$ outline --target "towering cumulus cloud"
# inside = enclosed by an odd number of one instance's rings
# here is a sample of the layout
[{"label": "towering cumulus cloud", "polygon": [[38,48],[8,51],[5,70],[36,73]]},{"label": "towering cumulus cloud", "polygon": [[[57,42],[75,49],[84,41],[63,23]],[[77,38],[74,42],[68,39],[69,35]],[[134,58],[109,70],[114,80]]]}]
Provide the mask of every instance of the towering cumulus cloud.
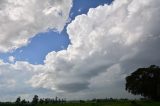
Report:
[{"label": "towering cumulus cloud", "polygon": [[10,50],[12,50],[27,44],[29,39],[37,34],[37,33],[47,31],[48,28],[60,31],[62,30],[67,20],[68,20],[69,12],[71,8],[72,4],[72,0],[62,0],[14,0],[0,0],[0,52],[6,52]]},{"label": "towering cumulus cloud", "polygon": [[[153,64],[160,64],[160,59],[159,55],[160,51],[160,47],[158,46],[160,39],[160,29],[159,31],[160,23],[160,12],[159,4],[160,6],[160,1],[156,0],[116,0],[110,5],[106,5],[95,8],[90,9],[87,15],[79,15],[68,25],[67,30],[71,41],[71,45],[65,50],[56,53],[54,52],[49,53],[46,57],[45,64],[46,70],[38,75],[33,76],[29,82],[35,87],[43,87],[50,88],[54,90],[62,91],[66,92],[75,93],[82,90],[87,95],[88,91],[90,95],[92,94],[98,95],[98,93],[104,95],[110,94],[111,96],[114,95],[124,96],[124,81],[126,74],[127,74],[139,67],[146,66]],[[37,80],[42,79],[44,80]],[[109,93],[112,92],[112,94]]]},{"label": "towering cumulus cloud", "polygon": [[[70,98],[81,97],[109,97],[124,97],[129,95],[125,91],[124,85],[125,81],[124,80],[126,75],[140,67],[147,66],[153,64],[160,65],[160,48],[159,44],[160,40],[160,11],[160,0],[115,0],[111,5],[97,6],[99,7],[90,9],[86,15],[84,14],[78,16],[68,25],[67,30],[71,41],[71,45],[65,50],[57,52],[52,52],[47,55],[44,61],[44,65],[36,66],[38,65],[28,65],[30,64],[21,65],[21,62],[16,62],[16,64],[11,66],[15,69],[21,66],[26,67],[28,66],[28,68],[22,68],[28,70],[34,70],[30,78],[25,82],[35,88],[46,88],[57,92],[61,95],[65,94],[70,96]],[[47,14],[50,12],[44,12]]]}]

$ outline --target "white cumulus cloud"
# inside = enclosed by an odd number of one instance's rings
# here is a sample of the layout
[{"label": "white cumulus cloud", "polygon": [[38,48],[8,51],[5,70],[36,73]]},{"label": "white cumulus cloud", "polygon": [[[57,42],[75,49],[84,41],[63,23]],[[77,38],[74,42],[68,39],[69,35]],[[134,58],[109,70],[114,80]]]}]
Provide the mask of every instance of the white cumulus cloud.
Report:
[{"label": "white cumulus cloud", "polygon": [[[19,61],[14,64],[3,63],[3,61],[0,62],[2,64],[0,67],[9,70],[13,69],[15,70],[21,70],[19,76],[27,75],[28,77],[22,80],[22,82],[26,82],[27,86],[31,86],[34,88],[42,88],[52,90],[55,94],[73,99],[77,98],[110,97],[132,97],[125,90],[125,76],[134,71],[140,67],[146,67],[152,64],[160,65],[160,48],[159,44],[160,40],[160,17],[160,6],[159,8],[160,2],[159,0],[116,0],[110,5],[99,6],[96,8],[92,8],[85,16],[85,14],[77,16],[67,27],[67,31],[72,44],[66,49],[58,52],[50,52],[46,57],[44,61],[44,65],[34,65],[24,62]],[[51,10],[54,11],[54,7],[47,10],[44,10],[45,14],[49,14]],[[0,74],[8,72],[0,71]],[[18,79],[15,77],[11,79]],[[11,69],[7,68],[11,67]]]},{"label": "white cumulus cloud", "polygon": [[9,59],[9,62],[13,63],[15,61],[15,57],[13,56],[9,56],[8,61]]},{"label": "white cumulus cloud", "polygon": [[13,50],[25,45],[29,42],[29,39],[36,35],[36,34],[41,32],[45,32],[49,29],[53,29],[59,31],[61,31],[66,23],[69,17],[69,13],[72,6],[72,0],[62,0],[14,0],[1,0],[0,3],[0,52],[7,52],[11,50]]},{"label": "white cumulus cloud", "polygon": [[[151,64],[160,64],[160,57],[159,59],[160,47],[158,46],[160,39],[160,32],[159,28],[160,18],[160,7],[159,9],[160,1],[156,0],[143,0],[139,1],[135,0],[115,0],[112,5],[97,6],[99,7],[90,9],[87,15],[83,14],[78,16],[68,25],[67,30],[71,43],[67,50],[57,52],[52,52],[47,55],[44,66],[48,69],[44,72],[32,77],[32,79],[28,82],[34,87],[43,87],[60,91],[73,93],[73,94],[79,91],[84,91],[87,89],[89,89],[90,94],[95,94],[98,96],[97,92],[102,91],[100,94],[111,96],[116,95],[120,97],[124,97],[125,93],[125,76],[139,67],[147,66]],[[112,90],[119,91],[119,93],[114,93],[111,95]],[[111,88],[114,87],[115,89]]]}]

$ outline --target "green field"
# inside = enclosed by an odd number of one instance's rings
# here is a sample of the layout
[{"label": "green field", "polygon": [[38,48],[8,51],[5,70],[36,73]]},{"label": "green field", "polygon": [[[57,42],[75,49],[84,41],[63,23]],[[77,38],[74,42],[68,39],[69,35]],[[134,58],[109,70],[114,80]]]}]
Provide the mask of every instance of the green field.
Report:
[{"label": "green field", "polygon": [[160,102],[146,101],[135,101],[137,102],[129,101],[116,101],[112,102],[104,102],[96,103],[92,102],[78,103],[74,103],[68,102],[70,103],[65,103],[61,104],[63,103],[51,104],[38,104],[34,105],[28,104],[18,104],[20,105],[12,104],[0,104],[0,106],[160,106]]},{"label": "green field", "polygon": [[130,101],[126,102],[110,102],[96,103],[73,103],[59,104],[39,104],[35,106],[160,106],[160,102],[140,102],[140,101],[135,103],[129,102]]}]

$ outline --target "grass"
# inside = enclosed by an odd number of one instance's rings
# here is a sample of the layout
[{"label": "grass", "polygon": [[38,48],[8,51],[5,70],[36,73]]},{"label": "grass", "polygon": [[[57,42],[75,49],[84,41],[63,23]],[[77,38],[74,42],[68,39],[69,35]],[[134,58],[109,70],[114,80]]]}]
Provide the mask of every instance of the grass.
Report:
[{"label": "grass", "polygon": [[[160,106],[160,102],[148,101],[112,101],[114,102],[108,101],[110,102],[100,102],[96,103],[92,102],[78,103],[72,103],[74,102],[70,103],[72,102],[60,104],[39,104],[33,106],[159,106]],[[23,105],[9,104],[0,104],[0,106],[32,106],[34,105]]]},{"label": "grass", "polygon": [[108,102],[94,103],[89,102],[91,103],[72,103],[58,104],[39,104],[35,106],[160,106],[160,102],[151,102],[153,101],[148,102],[144,101],[146,102],[142,101],[138,101],[134,102],[128,101],[123,102],[125,101],[122,102],[119,101],[115,102]]}]

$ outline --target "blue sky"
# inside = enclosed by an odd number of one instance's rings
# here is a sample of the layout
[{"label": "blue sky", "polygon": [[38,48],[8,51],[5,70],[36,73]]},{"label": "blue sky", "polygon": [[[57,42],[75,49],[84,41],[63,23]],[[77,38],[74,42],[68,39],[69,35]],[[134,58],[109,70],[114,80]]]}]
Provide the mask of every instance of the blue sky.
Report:
[{"label": "blue sky", "polygon": [[[45,97],[56,97],[54,96],[66,97],[70,99],[81,99],[104,98],[108,97],[117,98],[138,98],[130,94],[125,89],[125,77],[140,67],[149,67],[151,64],[160,65],[160,48],[159,44],[160,40],[160,23],[160,14],[158,14],[160,10],[159,5],[160,5],[160,1],[156,0],[114,0],[112,3],[112,0],[0,0],[0,70],[0,92],[1,90],[0,97],[4,100],[15,100],[15,97],[31,98],[35,94]],[[14,48],[18,48],[17,49],[13,51]]]},{"label": "blue sky", "polygon": [[38,34],[34,37],[30,39],[30,43],[27,45],[23,47],[17,49],[11,52],[6,53],[2,53],[0,54],[0,58],[3,59],[4,62],[9,62],[8,58],[10,57],[8,56],[14,56],[16,61],[28,61],[29,63],[36,64],[43,64],[43,59],[44,61],[45,57],[49,52],[54,51],[59,51],[67,48],[70,43],[70,41],[67,33],[66,30],[67,25],[78,15],[82,14],[86,14],[90,8],[94,8],[100,5],[109,4],[113,1],[111,0],[73,0],[73,6],[70,12],[70,17],[69,17],[71,20],[64,28],[62,32],[57,32],[50,30],[46,32],[43,32]]}]

